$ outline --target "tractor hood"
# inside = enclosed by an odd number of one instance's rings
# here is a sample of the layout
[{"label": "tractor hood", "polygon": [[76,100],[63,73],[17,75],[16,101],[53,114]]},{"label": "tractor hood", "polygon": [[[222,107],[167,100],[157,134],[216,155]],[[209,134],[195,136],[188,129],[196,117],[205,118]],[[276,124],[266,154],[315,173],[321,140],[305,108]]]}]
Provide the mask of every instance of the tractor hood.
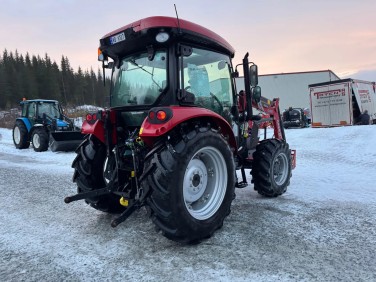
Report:
[{"label": "tractor hood", "polygon": [[58,118],[57,122],[57,126],[60,127],[67,127],[69,125],[66,121],[60,120]]}]

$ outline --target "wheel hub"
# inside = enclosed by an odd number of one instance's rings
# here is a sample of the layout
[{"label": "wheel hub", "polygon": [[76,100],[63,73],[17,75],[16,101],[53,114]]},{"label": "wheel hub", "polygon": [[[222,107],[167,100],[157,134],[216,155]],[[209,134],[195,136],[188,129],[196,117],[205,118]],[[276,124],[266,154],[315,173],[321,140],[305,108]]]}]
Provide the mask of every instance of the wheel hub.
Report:
[{"label": "wheel hub", "polygon": [[196,187],[200,184],[201,178],[199,174],[195,174],[192,181],[194,187]]},{"label": "wheel hub", "polygon": [[206,220],[215,214],[221,206],[223,202],[226,193],[228,177],[227,174],[227,165],[225,159],[220,151],[216,148],[209,146],[202,148],[198,151],[196,153],[189,162],[185,170],[183,185],[183,195],[186,208],[192,217],[198,220]]},{"label": "wheel hub", "polygon": [[40,139],[38,134],[34,134],[33,139],[33,145],[35,148],[39,148],[40,146]]},{"label": "wheel hub", "polygon": [[207,179],[208,173],[205,164],[201,160],[197,159],[193,159],[189,164],[189,166],[187,167],[184,179],[184,197],[187,202],[194,202],[201,198],[206,189],[207,183]]},{"label": "wheel hub", "polygon": [[288,162],[287,157],[283,154],[279,154],[276,159],[273,165],[273,170],[274,178],[275,182],[279,185],[281,185],[284,183],[288,176],[288,168],[287,170]]}]

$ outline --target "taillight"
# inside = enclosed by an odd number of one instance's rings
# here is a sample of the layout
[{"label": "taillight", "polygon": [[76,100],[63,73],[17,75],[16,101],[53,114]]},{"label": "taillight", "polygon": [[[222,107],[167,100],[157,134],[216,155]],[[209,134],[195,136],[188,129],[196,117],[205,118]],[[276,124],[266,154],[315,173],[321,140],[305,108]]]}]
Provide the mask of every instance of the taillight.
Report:
[{"label": "taillight", "polygon": [[100,112],[96,113],[88,113],[86,116],[86,121],[91,124],[94,124],[97,120],[101,120],[102,116],[102,113]]},{"label": "taillight", "polygon": [[166,119],[167,115],[165,111],[161,110],[157,112],[156,116],[158,120],[163,121]]},{"label": "taillight", "polygon": [[168,121],[172,118],[173,114],[172,110],[169,108],[163,108],[159,107],[150,109],[148,115],[148,119],[150,123],[155,124],[160,124],[164,123]]},{"label": "taillight", "polygon": [[155,118],[155,112],[151,111],[150,110],[148,117],[149,115],[149,119],[154,120]]}]

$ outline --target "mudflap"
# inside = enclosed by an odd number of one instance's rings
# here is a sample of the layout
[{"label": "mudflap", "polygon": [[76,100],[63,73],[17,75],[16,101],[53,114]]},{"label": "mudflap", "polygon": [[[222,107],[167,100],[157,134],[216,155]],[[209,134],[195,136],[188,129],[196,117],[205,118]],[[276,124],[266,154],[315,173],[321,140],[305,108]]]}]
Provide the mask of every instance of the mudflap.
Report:
[{"label": "mudflap", "polygon": [[296,150],[291,150],[291,159],[292,169],[295,169],[296,165]]},{"label": "mudflap", "polygon": [[60,132],[52,132],[50,133],[50,137],[49,144],[51,151],[55,152],[58,151],[75,151],[77,147],[81,144],[84,139],[85,134],[83,134],[79,131],[62,131]]}]

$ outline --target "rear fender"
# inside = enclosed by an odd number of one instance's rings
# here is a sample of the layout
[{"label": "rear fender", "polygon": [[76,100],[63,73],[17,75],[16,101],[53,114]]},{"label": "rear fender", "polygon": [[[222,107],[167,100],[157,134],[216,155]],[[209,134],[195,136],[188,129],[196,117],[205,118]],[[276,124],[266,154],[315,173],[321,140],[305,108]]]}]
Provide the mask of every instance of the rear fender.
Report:
[{"label": "rear fender", "polygon": [[15,119],[18,120],[19,120],[23,122],[26,127],[28,132],[30,132],[30,131],[32,127],[31,123],[30,123],[29,119],[28,119],[24,117],[20,117],[20,118]]},{"label": "rear fender", "polygon": [[88,121],[84,119],[81,130],[81,133],[85,135],[90,134],[88,135],[93,135],[99,140],[103,143],[106,144],[106,130],[112,130],[112,144],[114,145],[117,143],[116,140],[115,120],[115,111],[108,111],[110,128],[108,129],[105,128],[105,120],[106,122],[105,113],[104,115],[99,117],[99,113],[98,116],[99,119],[95,120]]},{"label": "rear fender", "polygon": [[85,134],[93,135],[99,140],[103,143],[105,143],[105,132],[104,125],[103,121],[97,120],[94,124],[87,122],[89,121],[84,120],[82,125],[81,132],[81,133],[87,135]]},{"label": "rear fender", "polygon": [[232,129],[228,122],[221,116],[212,111],[204,108],[188,107],[174,106],[170,107],[152,108],[149,112],[153,112],[156,114],[159,110],[163,110],[165,109],[168,113],[168,119],[164,122],[158,121],[156,122],[150,119],[148,114],[141,126],[139,135],[148,146],[152,146],[157,138],[169,132],[181,123],[200,118],[209,118],[215,124],[219,127],[223,136],[227,139],[229,144],[234,150],[236,153],[237,149],[236,140]]}]

